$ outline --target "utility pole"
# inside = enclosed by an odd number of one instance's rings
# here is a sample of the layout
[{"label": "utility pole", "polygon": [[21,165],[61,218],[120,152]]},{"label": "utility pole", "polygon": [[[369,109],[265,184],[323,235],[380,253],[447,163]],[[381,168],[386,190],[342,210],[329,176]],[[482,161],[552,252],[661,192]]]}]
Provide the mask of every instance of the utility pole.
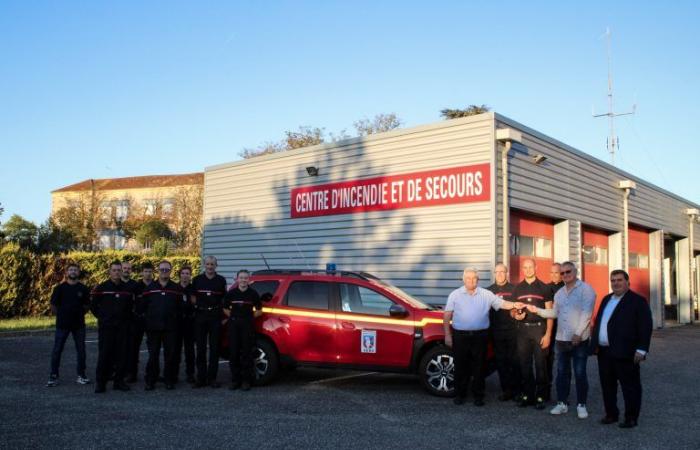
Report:
[{"label": "utility pole", "polygon": [[614,113],[613,102],[613,86],[611,66],[611,34],[609,26],[604,34],[607,40],[607,53],[608,75],[608,112],[603,114],[597,114],[593,113],[593,118],[602,117],[608,117],[609,121],[609,134],[607,142],[607,146],[611,159],[611,164],[615,165],[615,154],[619,147],[619,139],[615,133],[614,118],[618,116],[631,115],[635,113],[636,109],[636,103],[632,108],[632,112],[618,113]]}]

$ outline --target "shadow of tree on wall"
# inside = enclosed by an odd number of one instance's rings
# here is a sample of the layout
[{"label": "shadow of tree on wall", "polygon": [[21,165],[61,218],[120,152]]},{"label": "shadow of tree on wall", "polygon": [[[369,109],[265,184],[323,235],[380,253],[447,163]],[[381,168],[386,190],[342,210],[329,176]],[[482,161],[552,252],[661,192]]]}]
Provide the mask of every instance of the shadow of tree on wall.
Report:
[{"label": "shadow of tree on wall", "polygon": [[[273,180],[274,208],[261,223],[259,216],[253,220],[244,214],[212,216],[204,226],[203,253],[217,255],[222,273],[230,282],[238,269],[260,270],[266,268],[266,262],[272,268],[307,269],[324,269],[327,263],[335,263],[338,270],[364,271],[372,273],[429,303],[443,304],[449,292],[460,285],[462,270],[471,263],[468,259],[455,261],[454,252],[450,256],[444,243],[430,241],[417,247],[411,245],[416,236],[418,218],[403,211],[393,210],[291,219],[290,206],[292,188],[382,176],[385,170],[374,165],[365,154],[366,150],[363,138],[329,152],[324,145],[306,154],[303,162],[296,164],[293,175],[282,175]],[[322,174],[316,178],[307,176],[306,167],[310,165],[321,165]],[[490,279],[490,270],[481,275],[484,280]],[[226,229],[226,237],[221,238],[222,229]],[[235,244],[223,243],[235,239]],[[390,232],[382,224],[390,225]]]}]

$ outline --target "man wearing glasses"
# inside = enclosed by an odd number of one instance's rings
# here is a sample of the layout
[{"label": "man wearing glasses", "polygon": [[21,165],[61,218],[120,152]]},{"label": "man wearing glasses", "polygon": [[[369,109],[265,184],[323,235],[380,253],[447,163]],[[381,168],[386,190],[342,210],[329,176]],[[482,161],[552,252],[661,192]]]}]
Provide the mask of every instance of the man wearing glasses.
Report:
[{"label": "man wearing glasses", "polygon": [[558,318],[558,327],[555,339],[555,347],[557,354],[557,368],[556,387],[558,404],[549,412],[553,415],[561,415],[568,412],[568,398],[570,389],[572,361],[576,384],[577,412],[578,418],[583,419],[588,417],[586,405],[588,389],[588,384],[586,368],[588,355],[588,340],[590,336],[590,321],[595,302],[596,294],[591,286],[577,278],[577,269],[574,263],[566,262],[561,265],[561,276],[565,285],[555,293],[553,309],[544,309],[528,304],[528,311],[545,318]]},{"label": "man wearing glasses", "polygon": [[[566,285],[562,279],[561,270],[562,265],[559,263],[553,263],[550,269],[550,281],[549,285],[552,290],[552,297],[553,299],[558,290]],[[548,351],[546,364],[547,362],[548,387],[545,393],[545,402],[550,400],[553,377],[553,371],[555,351]],[[557,322],[556,318],[553,322],[552,335],[556,337],[557,331]]]},{"label": "man wearing glasses", "polygon": [[149,356],[146,368],[146,384],[145,389],[149,391],[154,389],[160,370],[159,363],[161,345],[164,349],[164,370],[166,389],[170,390],[174,389],[177,376],[177,332],[182,306],[183,291],[181,287],[170,279],[172,264],[166,260],[162,260],[158,265],[158,279],[150,284],[143,293],[141,307],[145,313],[147,344]]}]

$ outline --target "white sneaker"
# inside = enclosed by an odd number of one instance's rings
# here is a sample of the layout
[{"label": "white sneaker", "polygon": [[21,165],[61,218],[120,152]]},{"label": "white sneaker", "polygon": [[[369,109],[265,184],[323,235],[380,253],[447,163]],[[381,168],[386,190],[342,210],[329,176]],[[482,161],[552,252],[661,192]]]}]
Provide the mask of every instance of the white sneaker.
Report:
[{"label": "white sneaker", "polygon": [[588,412],[586,407],[585,404],[578,404],[577,407],[577,414],[579,419],[586,419],[588,416]]},{"label": "white sneaker", "polygon": [[76,382],[77,384],[86,385],[91,383],[91,381],[89,378],[82,376],[78,376],[76,380]]},{"label": "white sneaker", "polygon": [[50,376],[48,381],[46,385],[48,387],[54,387],[58,385],[58,378],[59,377],[51,375],[53,376]]},{"label": "white sneaker", "polygon": [[564,414],[568,412],[568,406],[563,402],[558,402],[555,407],[550,410],[550,414],[553,415],[559,415]]}]

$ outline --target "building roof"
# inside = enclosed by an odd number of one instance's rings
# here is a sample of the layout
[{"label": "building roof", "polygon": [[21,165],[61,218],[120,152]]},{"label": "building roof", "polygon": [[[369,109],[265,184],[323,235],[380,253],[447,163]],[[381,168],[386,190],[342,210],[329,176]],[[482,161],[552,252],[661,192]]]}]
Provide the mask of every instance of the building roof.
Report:
[{"label": "building roof", "polygon": [[119,190],[145,188],[152,188],[171,187],[187,185],[203,185],[204,175],[201,171],[196,173],[169,175],[157,175],[130,177],[101,179],[89,179],[54,190],[52,193],[65,192],[74,192],[90,190],[93,188],[92,184],[94,183],[94,188],[101,191],[106,190]]}]

